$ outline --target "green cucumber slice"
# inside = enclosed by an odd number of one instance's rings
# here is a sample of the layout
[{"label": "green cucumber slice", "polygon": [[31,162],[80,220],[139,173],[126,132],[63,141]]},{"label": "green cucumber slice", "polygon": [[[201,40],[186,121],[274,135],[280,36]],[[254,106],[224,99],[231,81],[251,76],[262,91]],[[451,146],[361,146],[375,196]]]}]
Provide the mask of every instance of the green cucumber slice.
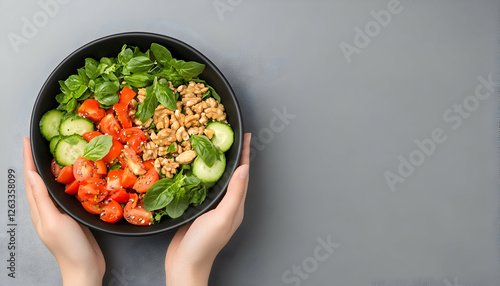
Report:
[{"label": "green cucumber slice", "polygon": [[85,147],[88,143],[82,136],[75,134],[70,136],[64,137],[60,139],[55,148],[54,155],[55,160],[56,159],[57,163],[64,166],[73,165],[75,161],[79,158],[83,156]]},{"label": "green cucumber slice", "polygon": [[59,130],[61,122],[62,117],[63,118],[64,114],[62,111],[53,109],[54,110],[50,110],[43,115],[39,123],[40,130],[42,135],[44,136],[46,140],[50,140],[55,136],[59,135]]},{"label": "green cucumber slice", "polygon": [[234,133],[230,126],[227,124],[220,122],[215,121],[210,123],[206,126],[206,129],[209,129],[214,130],[214,134],[212,138],[211,139],[212,143],[217,147],[223,152],[225,152],[230,149],[234,141]]},{"label": "green cucumber slice", "polygon": [[226,159],[224,154],[221,154],[221,159],[215,161],[212,167],[208,167],[201,158],[198,156],[195,160],[193,164],[193,174],[199,179],[203,182],[217,182],[221,177],[224,172],[226,165]]}]

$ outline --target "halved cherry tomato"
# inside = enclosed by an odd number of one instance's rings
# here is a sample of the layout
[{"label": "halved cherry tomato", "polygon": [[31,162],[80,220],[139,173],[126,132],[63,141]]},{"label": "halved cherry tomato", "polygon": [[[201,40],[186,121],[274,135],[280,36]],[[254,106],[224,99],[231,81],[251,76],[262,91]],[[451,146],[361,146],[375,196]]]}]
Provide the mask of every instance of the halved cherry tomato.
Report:
[{"label": "halved cherry tomato", "polygon": [[83,201],[82,204],[85,210],[92,214],[101,214],[103,211],[100,204],[94,204],[88,201]]},{"label": "halved cherry tomato", "polygon": [[91,161],[85,158],[81,157],[82,158],[77,159],[73,165],[73,174],[75,179],[81,182],[82,181],[95,176],[94,171],[94,163]]},{"label": "halved cherry tomato", "polygon": [[115,223],[120,220],[123,216],[123,210],[120,204],[114,200],[112,199],[107,201],[101,205],[103,211],[100,215],[100,218],[104,221],[110,223]]},{"label": "halved cherry tomato", "polygon": [[98,136],[102,135],[102,133],[98,131],[89,131],[91,132],[87,132],[82,135],[83,138],[88,142],[89,142],[94,138]]},{"label": "halved cherry tomato", "polygon": [[131,194],[129,201],[124,208],[124,216],[127,221],[132,224],[137,225],[151,225],[152,223],[151,218],[152,220],[152,213],[144,209],[144,204],[142,199],[138,200],[138,194]]},{"label": "halved cherry tomato", "polygon": [[107,168],[105,163],[102,159],[100,160],[94,161],[94,173],[100,175],[106,175],[107,173]]},{"label": "halved cherry tomato", "polygon": [[109,135],[118,140],[119,138],[120,131],[122,130],[121,126],[117,119],[111,114],[108,114],[100,121],[99,126],[102,132]]},{"label": "halved cherry tomato", "polygon": [[110,150],[107,155],[102,158],[102,159],[105,163],[109,164],[115,160],[120,154],[123,148],[123,146],[117,139],[113,138],[112,142],[112,146],[110,149]]},{"label": "halved cherry tomato", "polygon": [[73,166],[64,166],[66,167],[62,168],[59,174],[56,179],[57,182],[65,184],[68,184],[74,181],[75,179],[73,172]]},{"label": "halved cherry tomato", "polygon": [[114,109],[117,116],[118,120],[123,128],[128,128],[132,127],[132,122],[129,116],[128,115],[128,104],[119,103],[114,105],[113,104],[113,109]]},{"label": "halved cherry tomato", "polygon": [[120,101],[118,102],[124,104],[128,105],[135,96],[136,94],[133,90],[127,87],[124,87],[121,92],[120,97]]},{"label": "halved cherry tomato", "polygon": [[145,167],[145,168],[147,171],[156,167],[154,167],[154,162],[155,160],[153,159],[149,159],[151,160],[144,161],[143,163]]},{"label": "halved cherry tomato", "polygon": [[80,182],[80,185],[78,191],[78,198],[83,202],[87,201],[95,204],[100,202],[104,200],[108,194],[108,190],[105,189],[106,183],[104,179],[96,178],[90,178]]},{"label": "halved cherry tomato", "polygon": [[145,193],[151,185],[152,185],[159,180],[159,175],[156,169],[151,169],[147,171],[147,173],[143,176],[138,178],[137,182],[134,184],[133,189],[140,193]]},{"label": "halved cherry tomato", "polygon": [[133,127],[129,128],[125,128],[121,131],[120,136],[120,140],[123,144],[128,143],[137,154],[141,153],[144,149],[144,145],[147,141],[146,137],[143,131],[140,129],[136,127]]},{"label": "halved cherry tomato", "polygon": [[122,169],[127,169],[127,165],[124,159],[123,153],[121,153],[117,158],[120,165]]},{"label": "halved cherry tomato", "polygon": [[106,188],[106,189],[110,190],[110,191],[121,188],[121,179],[124,172],[123,170],[111,170],[108,174],[106,178],[106,183],[107,181]]},{"label": "halved cherry tomato", "polygon": [[76,195],[78,193],[79,185],[80,184],[79,181],[75,180],[69,184],[66,185],[65,189],[65,193],[69,194],[70,195]]},{"label": "halved cherry tomato", "polygon": [[55,177],[57,178],[58,177],[60,172],[62,169],[62,167],[58,164],[57,163],[55,159],[56,158],[54,158],[51,163],[51,171],[54,176]]},{"label": "halved cherry tomato", "polygon": [[121,188],[113,190],[110,196],[110,198],[121,204],[123,203],[127,203],[129,199],[129,194],[125,189],[120,187]]},{"label": "halved cherry tomato", "polygon": [[140,158],[133,149],[132,150],[129,146],[125,145],[123,151],[123,159],[126,164],[127,167],[136,175],[142,175],[146,173],[146,171],[143,164],[141,159]]},{"label": "halved cherry tomato", "polygon": [[88,118],[95,122],[97,122],[103,118],[106,114],[105,110],[101,108],[100,109],[100,104],[97,100],[93,99],[88,99],[87,101],[86,99],[78,109],[78,113],[81,117]]},{"label": "halved cherry tomato", "polygon": [[121,180],[121,186],[125,188],[131,188],[133,187],[137,180],[137,178],[130,169],[126,167],[123,172]]},{"label": "halved cherry tomato", "polygon": [[109,108],[108,110],[107,108],[106,114],[112,114],[113,116],[114,112],[113,108]]}]

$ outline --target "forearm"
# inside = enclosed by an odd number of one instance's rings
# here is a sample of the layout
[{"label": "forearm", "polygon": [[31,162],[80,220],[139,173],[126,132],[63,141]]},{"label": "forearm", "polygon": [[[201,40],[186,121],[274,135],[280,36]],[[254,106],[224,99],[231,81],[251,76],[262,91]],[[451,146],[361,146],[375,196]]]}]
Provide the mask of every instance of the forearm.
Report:
[{"label": "forearm", "polygon": [[166,286],[204,286],[208,285],[208,281],[213,262],[208,262],[201,265],[196,265],[177,263],[172,269],[166,270]]},{"label": "forearm", "polygon": [[103,275],[101,275],[97,269],[82,269],[78,267],[71,267],[68,265],[61,265],[60,268],[64,286],[101,286],[102,284]]}]

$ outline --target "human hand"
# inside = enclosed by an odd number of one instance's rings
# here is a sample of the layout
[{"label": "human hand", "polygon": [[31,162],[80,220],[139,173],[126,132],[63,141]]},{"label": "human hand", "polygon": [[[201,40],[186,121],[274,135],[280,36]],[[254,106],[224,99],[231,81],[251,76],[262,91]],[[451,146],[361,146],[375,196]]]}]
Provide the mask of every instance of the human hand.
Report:
[{"label": "human hand", "polygon": [[247,133],[244,137],[244,141],[242,154],[240,165],[234,172],[230,182],[225,196],[216,208],[198,217],[193,223],[185,225],[178,230],[171,242],[168,248],[165,260],[166,280],[168,286],[174,286],[207,285],[210,272],[213,262],[220,251],[227,243],[241,223],[244,215],[244,206],[248,184],[249,170],[249,159],[251,134]]},{"label": "human hand", "polygon": [[26,188],[27,199],[31,210],[31,218],[37,233],[42,241],[55,257],[60,267],[64,285],[102,285],[102,281],[105,271],[105,263],[103,255],[98,245],[91,232],[85,227],[80,225],[65,213],[61,213],[56,207],[49,195],[45,185],[42,179],[36,171],[31,151],[29,138],[24,138],[24,180]]}]

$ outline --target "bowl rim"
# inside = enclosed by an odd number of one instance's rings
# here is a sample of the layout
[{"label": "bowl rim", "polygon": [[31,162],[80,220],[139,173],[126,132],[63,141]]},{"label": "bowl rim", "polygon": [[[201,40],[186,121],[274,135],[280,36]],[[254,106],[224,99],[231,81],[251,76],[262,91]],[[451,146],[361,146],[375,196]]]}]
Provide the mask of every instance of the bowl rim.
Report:
[{"label": "bowl rim", "polygon": [[[72,57],[91,46],[104,41],[109,41],[114,39],[135,36],[159,38],[176,44],[203,59],[203,63],[211,67],[216,75],[223,83],[227,88],[236,108],[234,116],[238,118],[237,122],[231,122],[231,125],[236,125],[240,131],[238,141],[236,137],[234,142],[238,142],[237,151],[235,161],[236,163],[230,171],[232,175],[239,165],[242,153],[243,137],[243,120],[239,103],[234,91],[226,78],[215,64],[207,57],[202,53],[190,45],[178,39],[158,33],[134,31],[135,32],[125,32],[107,35],[91,41],[81,46],[72,52],[67,56],[56,66],[45,80],[36,97],[31,114],[30,125],[30,138],[34,138],[39,127],[35,117],[35,111],[39,108],[42,95],[54,79],[53,78],[58,70],[64,66]],[[79,223],[91,229],[114,235],[123,236],[135,237],[155,235],[168,232],[175,230],[184,225],[193,221],[198,217],[215,207],[225,195],[228,187],[231,176],[221,187],[220,191],[208,205],[194,214],[190,217],[168,227],[155,229],[141,232],[131,232],[111,230],[89,223],[72,212],[70,208],[61,203],[57,196],[52,195],[53,190],[47,185],[46,186],[50,196],[60,208]],[[30,140],[30,145],[33,156],[33,160],[38,174],[42,168],[35,154],[35,148],[32,140]]]}]

